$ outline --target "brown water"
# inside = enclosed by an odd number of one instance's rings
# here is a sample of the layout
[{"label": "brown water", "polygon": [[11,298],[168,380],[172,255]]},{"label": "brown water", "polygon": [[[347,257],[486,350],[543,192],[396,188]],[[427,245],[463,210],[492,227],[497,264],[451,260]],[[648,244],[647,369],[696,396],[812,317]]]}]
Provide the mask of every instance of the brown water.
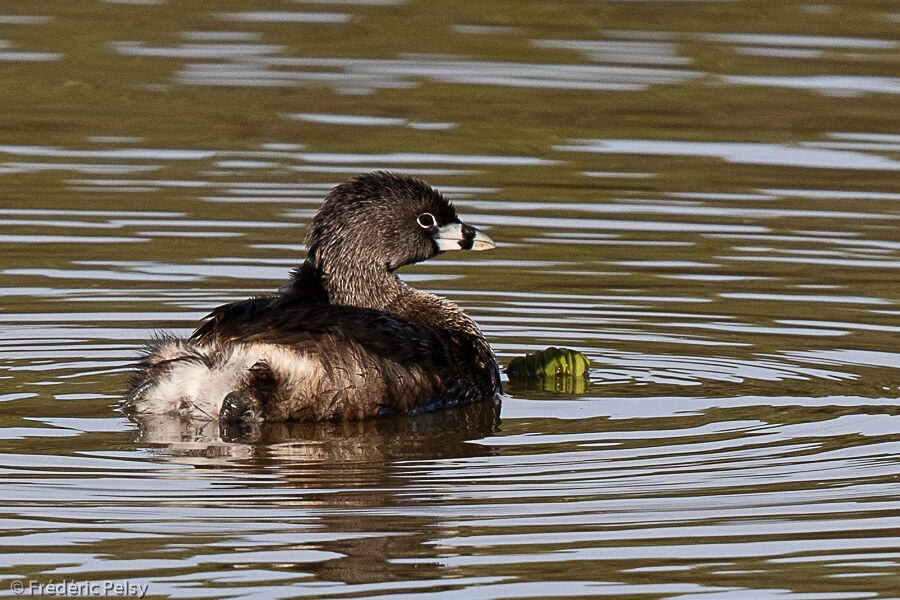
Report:
[{"label": "brown water", "polygon": [[[153,598],[531,598],[566,597],[847,599],[900,596],[900,41],[900,6],[887,0],[845,2],[403,2],[399,0],[7,2],[0,2],[0,379],[0,594],[13,595],[16,580],[28,595],[50,582],[145,584]],[[159,329],[187,333],[213,305],[276,289],[303,256],[302,231],[326,191],[349,174],[384,167],[422,176],[454,198],[461,214],[500,242],[492,253],[446,257],[403,270],[405,280],[459,302],[481,325],[502,361],[551,345],[577,348],[592,359],[591,389],[575,397],[508,387],[499,416],[485,405],[421,417],[342,425],[270,427],[257,445],[225,443],[214,426],[187,430],[156,422],[140,432],[116,410],[140,343]]]}]

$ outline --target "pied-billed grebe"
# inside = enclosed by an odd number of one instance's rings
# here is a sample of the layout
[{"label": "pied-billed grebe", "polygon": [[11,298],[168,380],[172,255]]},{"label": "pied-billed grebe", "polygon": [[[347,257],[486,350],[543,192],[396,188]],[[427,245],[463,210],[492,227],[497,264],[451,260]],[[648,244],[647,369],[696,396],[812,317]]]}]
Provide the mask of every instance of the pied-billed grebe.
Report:
[{"label": "pied-billed grebe", "polygon": [[489,345],[473,321],[448,300],[410,288],[393,274],[398,267],[425,260],[447,250],[487,250],[495,245],[482,231],[460,222],[453,206],[441,193],[421,181],[400,174],[373,172],[352,179],[332,189],[310,224],[306,238],[307,258],[277,294],[230,303],[216,308],[187,340],[164,337],[150,344],[123,407],[134,414],[175,414],[191,418],[254,421],[361,419],[388,413],[411,413],[498,397],[501,391],[498,365]]}]

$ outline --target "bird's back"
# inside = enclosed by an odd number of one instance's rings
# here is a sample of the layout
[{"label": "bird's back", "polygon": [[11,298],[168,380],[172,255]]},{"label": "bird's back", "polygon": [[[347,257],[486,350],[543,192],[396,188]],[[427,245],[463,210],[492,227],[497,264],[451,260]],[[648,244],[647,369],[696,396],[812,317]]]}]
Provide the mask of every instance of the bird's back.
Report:
[{"label": "bird's back", "polygon": [[[493,398],[499,393],[499,376],[493,356],[483,339],[469,333],[438,328],[378,310],[309,302],[283,295],[250,299],[224,305],[211,312],[206,322],[187,340],[161,339],[144,360],[141,377],[158,383],[139,382],[134,389],[143,391],[130,403],[136,412],[157,412],[168,403],[174,411],[201,417],[214,417],[223,409],[215,404],[229,394],[221,391],[230,387],[242,401],[252,403],[265,421],[359,419],[391,412],[414,412]],[[200,391],[175,403],[154,400],[159,393],[196,389]],[[209,382],[196,384],[204,369],[208,372]],[[214,390],[210,398],[202,390]]]}]

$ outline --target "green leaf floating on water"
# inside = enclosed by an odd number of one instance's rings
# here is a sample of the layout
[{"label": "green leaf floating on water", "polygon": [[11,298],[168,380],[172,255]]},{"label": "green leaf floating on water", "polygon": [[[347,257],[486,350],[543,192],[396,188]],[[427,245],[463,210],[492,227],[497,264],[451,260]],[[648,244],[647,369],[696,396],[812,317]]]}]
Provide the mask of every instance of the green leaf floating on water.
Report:
[{"label": "green leaf floating on water", "polygon": [[590,365],[588,358],[580,352],[565,348],[548,347],[547,349],[512,359],[506,370],[511,383],[525,384],[526,388],[536,388],[544,391],[566,393],[582,393],[586,390],[588,380],[587,375]]}]

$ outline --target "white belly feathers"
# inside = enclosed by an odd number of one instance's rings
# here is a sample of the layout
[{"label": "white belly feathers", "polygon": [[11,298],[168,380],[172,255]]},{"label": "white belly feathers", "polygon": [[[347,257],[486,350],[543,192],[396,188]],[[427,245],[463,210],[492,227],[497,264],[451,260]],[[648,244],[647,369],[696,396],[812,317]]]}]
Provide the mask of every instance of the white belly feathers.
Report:
[{"label": "white belly feathers", "polygon": [[217,419],[224,399],[231,391],[238,389],[252,366],[263,360],[286,386],[295,385],[299,388],[318,373],[314,361],[283,346],[262,343],[225,345],[219,344],[197,345],[174,339],[164,341],[155,349],[151,370],[158,371],[151,384],[134,391],[129,408],[138,414],[165,414],[176,413],[198,419]]}]

